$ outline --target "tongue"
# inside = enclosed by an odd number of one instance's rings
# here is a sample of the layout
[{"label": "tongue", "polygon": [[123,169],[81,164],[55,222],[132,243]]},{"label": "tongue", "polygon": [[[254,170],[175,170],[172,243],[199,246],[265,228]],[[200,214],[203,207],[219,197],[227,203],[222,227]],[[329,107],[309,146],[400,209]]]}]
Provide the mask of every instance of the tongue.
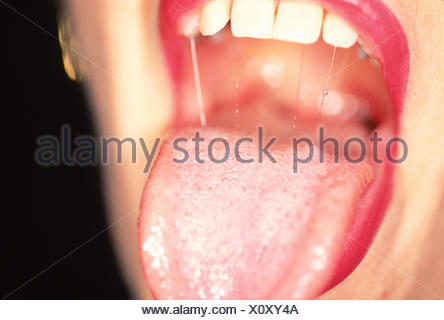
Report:
[{"label": "tongue", "polygon": [[[161,299],[297,299],[314,298],[324,291],[335,271],[357,203],[373,178],[373,170],[368,163],[353,164],[340,160],[336,164],[331,156],[324,155],[324,161],[320,163],[319,150],[315,145],[312,161],[297,164],[297,174],[293,171],[295,150],[299,159],[307,158],[311,150],[307,143],[298,143],[296,149],[290,141],[276,142],[268,150],[275,162],[262,152],[262,163],[259,163],[260,145],[259,137],[220,129],[201,129],[195,130],[187,129],[168,139],[163,144],[145,187],[143,195],[139,225],[139,241],[143,270],[154,297]],[[215,163],[209,158],[208,149],[209,141],[215,138],[225,138],[230,148],[229,158],[221,163]],[[212,160],[224,158],[226,149],[222,141],[212,144]],[[197,130],[204,139],[199,148],[201,163],[196,162],[194,137]],[[188,151],[189,157],[185,163],[177,163],[172,159],[183,160],[185,153],[174,147],[174,140],[181,137],[188,140],[176,141],[176,146]],[[242,141],[237,157],[233,150],[238,140],[250,136],[252,141]],[[268,142],[267,138],[262,140],[262,149]],[[241,163],[240,158],[254,162]]]}]

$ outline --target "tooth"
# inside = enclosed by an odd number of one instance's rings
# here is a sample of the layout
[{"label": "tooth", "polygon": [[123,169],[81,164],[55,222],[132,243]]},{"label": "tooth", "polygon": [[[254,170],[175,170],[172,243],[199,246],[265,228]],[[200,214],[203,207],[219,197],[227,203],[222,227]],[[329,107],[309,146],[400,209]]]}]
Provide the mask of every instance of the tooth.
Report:
[{"label": "tooth", "polygon": [[369,58],[369,54],[368,56],[364,50],[363,50],[361,46],[357,46],[357,52],[358,58],[362,60],[367,59]]},{"label": "tooth", "polygon": [[323,38],[325,42],[334,46],[345,48],[349,48],[357,41],[358,35],[348,24],[348,23],[341,18],[331,13],[327,13],[325,19],[323,29]]},{"label": "tooth", "polygon": [[219,31],[224,28],[227,23],[230,19],[231,0],[213,0],[208,3],[202,7],[200,14],[200,30],[203,35],[210,36],[215,34]]},{"label": "tooth", "polygon": [[231,25],[233,36],[238,37],[265,38],[272,38],[275,12],[275,0],[234,0],[233,3],[231,15]]},{"label": "tooth", "polygon": [[322,26],[323,10],[321,6],[311,3],[288,0],[281,0],[279,5],[275,24],[273,37],[274,39],[308,44],[316,42],[319,37]]},{"label": "tooth", "polygon": [[198,35],[199,31],[199,18],[198,14],[192,14],[194,15],[188,17],[184,19],[180,22],[180,28],[182,35],[183,35],[189,38],[193,38]]},{"label": "tooth", "polygon": [[378,67],[380,67],[381,66],[379,62],[374,58],[370,58],[370,63],[375,66]]}]

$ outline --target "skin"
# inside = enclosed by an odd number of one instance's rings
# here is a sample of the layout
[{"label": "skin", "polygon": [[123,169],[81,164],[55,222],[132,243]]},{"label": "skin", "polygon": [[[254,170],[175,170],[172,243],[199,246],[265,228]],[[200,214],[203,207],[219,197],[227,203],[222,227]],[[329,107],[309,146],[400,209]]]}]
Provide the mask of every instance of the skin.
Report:
[{"label": "skin", "polygon": [[[444,257],[441,252],[444,241],[444,161],[444,38],[444,2],[440,0],[385,0],[395,12],[406,30],[411,52],[411,75],[401,127],[401,134],[408,143],[410,156],[396,171],[394,194],[382,225],[367,255],[354,272],[344,281],[321,297],[328,299],[429,299],[444,298],[444,278],[440,272],[444,269]],[[67,8],[74,25],[76,37],[79,43],[79,53],[85,64],[87,73],[86,88],[89,94],[95,121],[101,135],[120,137],[142,137],[151,145],[156,137],[162,136],[173,113],[172,92],[167,80],[167,71],[162,55],[160,39],[158,35],[158,0],[111,1],[107,0],[69,0]],[[111,164],[102,169],[110,223],[120,220],[112,229],[122,271],[136,298],[150,298],[139,264],[137,248],[137,225],[138,207],[146,176],[143,172],[145,161],[142,152],[138,152],[139,159],[136,164],[116,166]]]}]

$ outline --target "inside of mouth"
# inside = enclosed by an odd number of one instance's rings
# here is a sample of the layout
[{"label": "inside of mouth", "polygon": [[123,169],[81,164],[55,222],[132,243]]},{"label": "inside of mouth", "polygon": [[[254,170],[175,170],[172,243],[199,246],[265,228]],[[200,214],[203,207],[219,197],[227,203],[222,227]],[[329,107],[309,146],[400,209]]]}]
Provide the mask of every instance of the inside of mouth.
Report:
[{"label": "inside of mouth", "polygon": [[315,138],[320,126],[325,128],[331,136],[342,142],[351,137],[366,138],[374,130],[380,127],[389,125],[392,121],[390,102],[380,65],[376,60],[363,55],[358,43],[348,49],[336,48],[319,40],[315,44],[309,45],[273,40],[232,37],[229,24],[222,30],[212,37],[198,36],[195,40],[195,45],[198,70],[193,67],[191,50],[188,43],[184,45],[182,77],[177,86],[176,95],[179,111],[176,123],[179,126],[201,125],[201,113],[196,95],[195,72],[199,72],[199,84],[202,96],[203,110],[208,126],[240,129],[246,132],[256,131],[258,127],[266,128],[268,134],[284,139],[288,139],[294,136]]}]

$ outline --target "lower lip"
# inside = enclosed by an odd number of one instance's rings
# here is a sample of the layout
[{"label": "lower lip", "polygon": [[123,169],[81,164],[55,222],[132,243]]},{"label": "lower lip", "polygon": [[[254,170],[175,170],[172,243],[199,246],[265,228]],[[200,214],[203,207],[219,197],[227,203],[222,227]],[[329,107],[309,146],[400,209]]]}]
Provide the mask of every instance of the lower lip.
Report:
[{"label": "lower lip", "polygon": [[[399,21],[392,11],[382,1],[374,0],[313,0],[321,5],[326,9],[343,17],[356,29],[377,60],[381,63],[384,76],[390,96],[395,115],[393,124],[387,124],[387,128],[378,128],[379,132],[385,132],[389,135],[398,133],[400,120],[408,82],[410,57],[406,35]],[[348,235],[348,239],[334,277],[329,287],[332,287],[340,282],[351,273],[363,258],[379,227],[391,197],[394,167],[389,161],[385,161],[378,182],[373,184],[368,190],[361,201],[362,205],[356,214]],[[187,14],[200,7],[207,0],[191,0],[187,1],[163,0],[160,7],[161,19],[161,31],[167,62],[173,82],[177,84],[181,82],[181,52],[188,41],[177,33],[177,21]],[[176,122],[182,114],[178,109]]]}]

